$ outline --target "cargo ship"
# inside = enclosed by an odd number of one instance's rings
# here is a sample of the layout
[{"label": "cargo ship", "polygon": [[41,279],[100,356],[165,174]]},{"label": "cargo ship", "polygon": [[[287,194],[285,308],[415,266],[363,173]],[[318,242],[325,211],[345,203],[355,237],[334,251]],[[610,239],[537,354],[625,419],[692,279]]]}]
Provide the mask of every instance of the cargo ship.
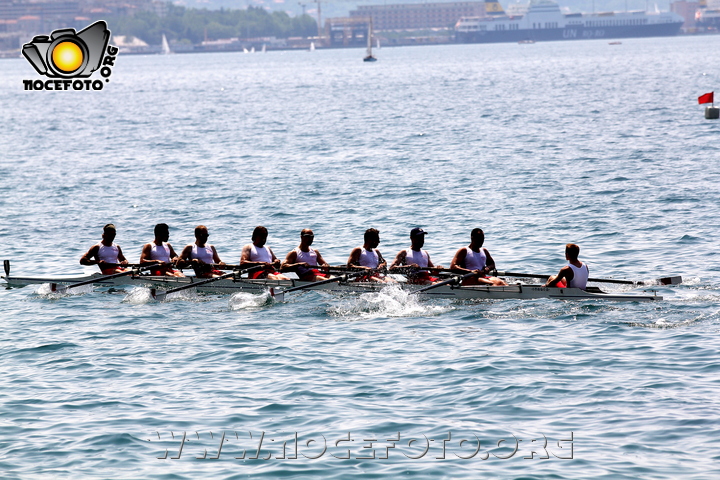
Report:
[{"label": "cargo ship", "polygon": [[558,4],[550,0],[532,0],[525,11],[509,14],[505,12],[497,0],[485,0],[486,15],[481,17],[461,17],[455,26],[455,40],[460,43],[497,43],[508,42],[531,43],[538,41],[546,41],[671,36],[677,35],[684,21],[683,17],[673,12],[659,12],[651,13],[643,11],[611,12],[586,14],[580,13],[563,13]]}]

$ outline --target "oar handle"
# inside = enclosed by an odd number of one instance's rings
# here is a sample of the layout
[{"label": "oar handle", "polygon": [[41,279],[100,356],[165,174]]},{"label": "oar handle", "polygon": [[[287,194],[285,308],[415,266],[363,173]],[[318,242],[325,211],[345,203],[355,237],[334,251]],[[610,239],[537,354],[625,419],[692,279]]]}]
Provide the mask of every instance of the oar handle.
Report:
[{"label": "oar handle", "polygon": [[218,270],[232,270],[237,272],[246,273],[248,270],[260,267],[264,268],[266,265],[240,264],[205,264],[201,266],[207,267]]}]

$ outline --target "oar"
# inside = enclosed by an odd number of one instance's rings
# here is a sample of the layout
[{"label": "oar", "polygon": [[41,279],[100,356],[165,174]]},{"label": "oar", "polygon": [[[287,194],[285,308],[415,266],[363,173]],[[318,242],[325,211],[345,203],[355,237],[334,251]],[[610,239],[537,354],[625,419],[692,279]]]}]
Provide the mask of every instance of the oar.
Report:
[{"label": "oar", "polygon": [[[339,265],[335,266],[329,265],[326,267],[317,265],[319,266],[307,266],[310,268],[321,270],[325,270],[325,269],[334,271],[347,272],[357,272],[361,271],[366,273],[368,270],[362,267],[354,267],[356,266],[349,267],[346,265]],[[375,269],[376,272],[379,269]]]},{"label": "oar", "polygon": [[404,265],[400,266],[394,267],[388,270],[391,273],[398,273],[406,276],[406,272],[412,273],[422,271],[428,271],[432,272],[436,274],[448,274],[457,275],[460,273],[457,271],[449,268],[431,267],[417,267]]},{"label": "oar", "polygon": [[347,274],[315,282],[309,284],[286,289],[276,292],[271,287],[270,293],[276,300],[280,302],[284,301],[285,294],[290,292],[302,290],[329,283],[345,281],[363,275],[370,275],[372,271],[364,270],[364,271],[351,274]]},{"label": "oar", "polygon": [[69,285],[59,285],[56,283],[50,283],[52,293],[53,292],[64,294],[70,289],[90,284],[99,283],[103,282],[103,281],[120,277],[129,275],[133,275],[145,270],[158,267],[165,264],[155,264],[151,265],[148,265],[134,269],[131,269],[127,271],[109,275],[100,277],[85,281]]},{"label": "oar", "polygon": [[242,273],[248,273],[259,270],[264,268],[264,265],[260,265],[242,270],[244,271],[238,270],[219,276],[196,282],[189,283],[185,285],[164,291],[158,291],[154,288],[150,289],[151,294],[154,299],[158,301],[164,301],[168,294],[192,288],[229,278]]},{"label": "oar", "polygon": [[427,286],[411,292],[413,294],[418,294],[444,285],[451,284],[460,284],[464,280],[478,274],[474,272],[470,272],[461,276],[454,276],[450,279]]},{"label": "oar", "polygon": [[10,270],[10,260],[4,260],[3,264],[6,277],[5,275],[6,280],[9,276]]},{"label": "oar", "polygon": [[[664,277],[658,278],[650,282],[610,279],[588,278],[589,282],[618,284],[631,285],[652,285],[656,284],[667,285],[674,285],[682,283],[682,276],[672,276],[670,277]],[[549,278],[549,275],[542,275],[525,273],[496,271],[498,272],[494,272],[496,276],[519,277],[545,279]]]}]

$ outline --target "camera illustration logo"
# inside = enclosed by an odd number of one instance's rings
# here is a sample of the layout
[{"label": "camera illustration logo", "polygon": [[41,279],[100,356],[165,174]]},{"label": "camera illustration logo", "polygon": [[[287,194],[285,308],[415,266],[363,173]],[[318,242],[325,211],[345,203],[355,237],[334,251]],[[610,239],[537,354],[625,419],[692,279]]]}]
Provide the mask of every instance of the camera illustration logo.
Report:
[{"label": "camera illustration logo", "polygon": [[110,31],[104,21],[99,21],[78,32],[71,28],[53,30],[50,36],[44,35],[35,36],[31,42],[23,45],[22,53],[39,74],[59,80],[40,81],[24,80],[25,90],[91,90],[103,90],[103,81],[79,80],[90,76],[99,69],[102,76],[108,83],[118,51],[117,47],[108,46]]}]

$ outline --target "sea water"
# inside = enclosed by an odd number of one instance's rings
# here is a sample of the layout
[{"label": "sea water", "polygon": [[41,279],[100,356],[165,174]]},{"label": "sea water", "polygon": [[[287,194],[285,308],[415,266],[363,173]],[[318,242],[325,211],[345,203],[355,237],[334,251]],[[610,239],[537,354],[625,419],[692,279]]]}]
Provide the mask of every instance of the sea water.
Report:
[{"label": "sea water", "polygon": [[[25,59],[0,59],[0,258],[11,260],[12,275],[91,273],[77,259],[100,238],[102,226],[113,221],[125,256],[136,262],[156,223],[169,223],[175,250],[193,242],[193,227],[204,223],[223,261],[235,264],[255,225],[269,228],[268,244],[280,258],[297,245],[301,228],[313,228],[316,247],[331,264],[342,264],[370,226],[381,230],[380,251],[389,260],[409,243],[409,229],[418,226],[428,231],[425,247],[436,264],[448,266],[455,251],[468,244],[471,228],[484,228],[486,243],[500,270],[552,274],[564,265],[564,244],[577,242],[593,277],[646,280],[682,274],[683,285],[652,287],[665,299],[658,303],[534,300],[471,301],[419,300],[395,288],[364,296],[298,292],[279,304],[266,295],[212,295],[187,293],[158,304],[143,288],[95,288],[60,296],[34,286],[0,291],[0,468],[3,478],[440,478],[535,478],[540,479],[711,478],[719,473],[716,445],[720,442],[720,291],[717,238],[720,171],[719,122],[705,120],[697,96],[720,88],[720,36],[624,40],[620,46],[597,41],[383,48],[374,64],[362,63],[363,50],[119,57],[102,91],[23,91],[23,79],[40,79]],[[610,292],[633,288],[603,285]]]}]

